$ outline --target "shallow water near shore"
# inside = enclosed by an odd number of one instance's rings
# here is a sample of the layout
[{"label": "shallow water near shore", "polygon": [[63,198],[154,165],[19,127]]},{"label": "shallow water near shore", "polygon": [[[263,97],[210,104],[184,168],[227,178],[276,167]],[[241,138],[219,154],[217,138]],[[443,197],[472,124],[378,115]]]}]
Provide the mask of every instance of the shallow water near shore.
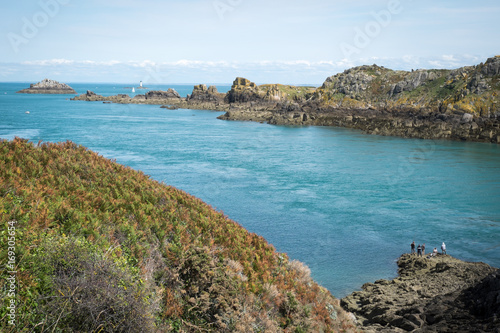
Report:
[{"label": "shallow water near shore", "polygon": [[[263,236],[280,251],[288,253],[291,258],[303,261],[311,268],[313,277],[339,298],[360,288],[363,283],[396,276],[396,259],[404,252],[409,252],[411,242],[425,243],[428,252],[446,242],[449,254],[464,260],[482,261],[500,268],[500,146],[491,144],[408,139],[366,135],[354,130],[324,127],[288,127],[246,122],[232,122],[217,120],[218,112],[191,110],[166,110],[154,105],[124,105],[93,102],[69,101],[70,95],[34,95],[14,94],[19,90],[29,87],[28,83],[0,83],[0,138],[9,139],[19,136],[34,141],[72,141],[149,175],[154,179],[179,188],[202,199],[251,231]],[[89,90],[106,95],[131,92],[122,84],[70,84],[79,94]],[[183,96],[191,92],[192,86],[165,86],[150,87],[156,89],[174,88]],[[224,93],[229,87],[218,87]]]}]

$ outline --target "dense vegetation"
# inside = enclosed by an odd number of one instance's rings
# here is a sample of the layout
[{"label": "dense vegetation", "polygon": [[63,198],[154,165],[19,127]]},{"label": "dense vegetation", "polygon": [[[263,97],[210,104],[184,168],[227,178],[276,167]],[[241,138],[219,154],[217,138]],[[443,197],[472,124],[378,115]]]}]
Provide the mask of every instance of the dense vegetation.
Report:
[{"label": "dense vegetation", "polygon": [[[329,292],[312,281],[309,269],[299,261],[290,261],[285,254],[279,253],[261,237],[251,233],[201,201],[179,190],[150,179],[144,174],[118,164],[71,142],[34,144],[17,138],[12,141],[0,141],[0,204],[2,244],[7,244],[8,237],[15,237],[14,267],[8,267],[9,255],[6,246],[2,246],[0,257],[3,275],[0,283],[3,302],[0,312],[2,332],[303,332],[356,331],[352,321]],[[15,327],[8,323],[8,271],[17,271],[16,310]]]}]

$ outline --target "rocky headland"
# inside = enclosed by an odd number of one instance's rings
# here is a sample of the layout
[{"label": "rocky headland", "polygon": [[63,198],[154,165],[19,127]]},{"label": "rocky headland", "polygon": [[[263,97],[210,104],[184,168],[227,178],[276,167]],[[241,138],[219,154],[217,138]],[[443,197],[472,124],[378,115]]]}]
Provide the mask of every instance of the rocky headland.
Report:
[{"label": "rocky headland", "polygon": [[56,82],[58,81],[48,79],[44,79],[36,84],[30,84],[30,88],[24,89],[17,92],[17,93],[36,94],[76,94],[76,91],[67,84]]},{"label": "rocky headland", "polygon": [[199,85],[194,87],[192,94],[184,98],[171,89],[167,92],[151,92],[131,98],[127,94],[105,97],[88,92],[74,98],[75,100],[108,101],[119,103],[158,104],[190,109],[203,109],[227,112],[218,119],[266,122],[278,125],[306,125],[347,127],[361,130],[369,134],[428,139],[445,139],[500,143],[500,55],[478,65],[451,70],[432,69],[426,70],[398,71],[375,65],[355,67],[327,78],[321,87],[295,86],[276,84],[258,85],[247,79],[239,77],[235,79],[231,88],[226,94],[220,94],[214,86]]},{"label": "rocky headland", "polygon": [[500,270],[483,263],[464,262],[448,255],[439,255],[428,258],[404,253],[398,260],[398,277],[392,280],[381,280],[363,285],[362,291],[355,292],[341,300],[341,304],[345,310],[354,313],[360,326],[367,332],[469,332],[500,332]]}]

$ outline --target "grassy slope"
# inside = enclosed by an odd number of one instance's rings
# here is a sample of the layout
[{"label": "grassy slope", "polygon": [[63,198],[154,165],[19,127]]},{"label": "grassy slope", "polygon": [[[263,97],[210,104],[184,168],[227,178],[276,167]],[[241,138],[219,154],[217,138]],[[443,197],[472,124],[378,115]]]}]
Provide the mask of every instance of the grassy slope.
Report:
[{"label": "grassy slope", "polygon": [[[0,142],[0,203],[2,244],[6,244],[8,221],[16,221],[17,321],[15,330],[7,324],[5,305],[0,310],[2,332],[82,331],[91,332],[133,331],[224,332],[258,332],[355,331],[352,323],[329,292],[312,281],[307,267],[279,253],[261,237],[251,233],[201,201],[177,189],[152,180],[144,174],[118,164],[71,142],[55,144],[47,143],[36,145],[20,139]],[[1,265],[7,262],[7,249],[3,247],[0,256]],[[2,298],[6,301],[6,280],[1,278]],[[4,276],[8,269],[2,266]]]}]

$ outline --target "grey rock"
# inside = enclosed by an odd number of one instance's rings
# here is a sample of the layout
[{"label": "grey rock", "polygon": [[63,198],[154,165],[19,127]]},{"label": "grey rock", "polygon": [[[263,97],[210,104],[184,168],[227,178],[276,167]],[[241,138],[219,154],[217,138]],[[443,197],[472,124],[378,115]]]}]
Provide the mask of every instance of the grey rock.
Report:
[{"label": "grey rock", "polygon": [[224,95],[219,93],[215,86],[211,86],[207,87],[204,83],[199,85],[195,86],[194,85],[192,94],[186,99],[190,101],[205,102],[220,102],[224,100]]},{"label": "grey rock", "polygon": [[485,76],[493,76],[500,75],[500,56],[495,56],[497,57],[490,58],[487,60],[483,67],[481,71]]},{"label": "grey rock", "polygon": [[497,332],[492,329],[498,326],[498,320],[495,315],[500,311],[500,271],[483,263],[470,263],[461,261],[448,255],[423,258],[415,255],[405,254],[398,259],[399,277],[391,281],[383,280],[365,284],[360,292],[356,292],[342,299],[341,306],[355,315],[359,323],[363,323],[363,330],[377,332],[398,332],[402,331],[423,332],[480,332]]},{"label": "grey rock", "polygon": [[170,88],[166,91],[150,91],[145,94],[145,97],[147,100],[152,99],[181,99],[181,96],[174,89]]},{"label": "grey rock", "polygon": [[60,83],[54,80],[45,79],[35,84],[30,84],[30,88],[24,89],[16,93],[40,94],[76,94],[76,91],[68,85],[63,83]]},{"label": "grey rock", "polygon": [[462,117],[462,121],[468,123],[472,122],[474,117],[472,114],[468,113],[464,113]]}]

